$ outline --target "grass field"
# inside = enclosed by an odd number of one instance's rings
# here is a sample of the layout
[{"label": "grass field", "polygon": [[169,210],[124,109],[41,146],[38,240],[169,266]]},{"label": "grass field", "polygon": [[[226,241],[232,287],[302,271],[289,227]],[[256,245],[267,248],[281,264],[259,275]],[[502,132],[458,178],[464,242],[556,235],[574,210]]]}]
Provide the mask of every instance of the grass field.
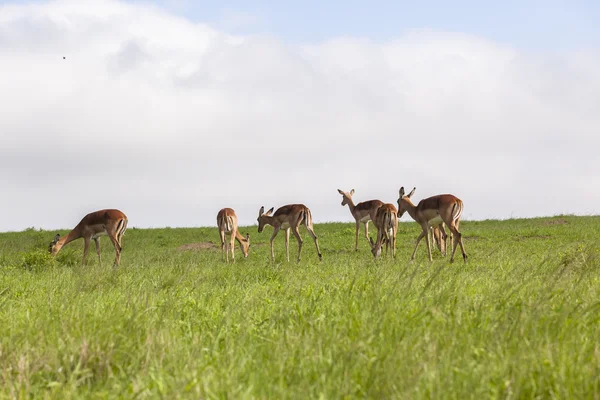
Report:
[{"label": "grass field", "polygon": [[[423,241],[413,264],[407,262],[420,229],[414,222],[399,224],[397,259],[374,260],[363,237],[358,252],[354,252],[354,224],[315,224],[324,260],[319,264],[311,238],[300,228],[305,241],[302,262],[286,263],[282,233],[277,238],[276,263],[269,262],[270,226],[260,235],[253,226],[240,230],[251,234],[250,258],[244,260],[236,247],[236,264],[222,264],[220,249],[190,243],[218,242],[217,228],[126,230],[121,268],[112,269],[114,251],[107,238],[102,239],[104,266],[100,267],[92,245],[87,266],[81,268],[82,240],[67,245],[53,261],[45,252],[55,232],[32,230],[0,234],[0,397],[65,398],[365,398],[598,398],[600,394],[600,217],[561,216],[549,218],[461,223],[470,263],[463,264],[460,254],[452,265],[435,250],[433,263],[428,262]],[[289,256],[294,260],[297,246],[292,236]]]}]

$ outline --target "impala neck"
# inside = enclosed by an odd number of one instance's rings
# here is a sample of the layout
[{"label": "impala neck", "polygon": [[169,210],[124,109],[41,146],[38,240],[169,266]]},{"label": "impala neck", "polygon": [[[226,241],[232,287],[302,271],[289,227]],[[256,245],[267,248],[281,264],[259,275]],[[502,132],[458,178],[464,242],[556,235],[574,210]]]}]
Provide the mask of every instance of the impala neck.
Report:
[{"label": "impala neck", "polygon": [[351,212],[352,213],[353,213],[355,208],[355,204],[352,199],[353,198],[347,198],[347,204]]},{"label": "impala neck", "polygon": [[235,237],[238,242],[238,243],[242,244],[241,243],[246,241],[246,237],[240,234],[239,229],[236,229],[236,232]]},{"label": "impala neck", "polygon": [[412,217],[412,219],[416,221],[416,207],[411,201],[409,198],[405,198],[407,199],[404,199],[405,205],[406,210],[408,214]]},{"label": "impala neck", "polygon": [[71,230],[67,235],[60,238],[56,244],[57,249],[56,253],[62,249],[62,247],[71,242],[82,237],[81,232],[78,228]]}]

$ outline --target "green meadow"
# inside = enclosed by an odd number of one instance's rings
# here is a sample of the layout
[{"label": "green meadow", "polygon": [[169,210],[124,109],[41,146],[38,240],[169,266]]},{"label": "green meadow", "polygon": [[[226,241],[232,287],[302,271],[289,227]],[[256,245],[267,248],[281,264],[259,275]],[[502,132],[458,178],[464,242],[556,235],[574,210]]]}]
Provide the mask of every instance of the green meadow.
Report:
[{"label": "green meadow", "polygon": [[424,240],[413,263],[408,262],[420,227],[414,222],[399,223],[396,258],[374,259],[362,232],[359,252],[354,251],[354,223],[314,224],[324,258],[319,263],[312,240],[301,226],[304,243],[301,263],[294,262],[298,244],[290,237],[290,263],[285,262],[284,234],[277,235],[274,264],[269,259],[270,226],[260,235],[254,226],[240,229],[251,234],[250,256],[245,260],[236,246],[236,264],[223,263],[216,228],[162,229],[128,229],[124,237],[121,267],[113,268],[114,250],[107,237],[101,238],[103,263],[100,267],[92,243],[87,266],[81,266],[83,240],[68,244],[53,260],[46,252],[55,232],[34,230],[0,234],[0,398],[126,398],[335,399],[339,398],[466,399],[598,398],[600,394],[600,217],[559,216],[544,218],[497,221],[464,221],[460,224],[470,261],[464,265],[458,251],[454,264],[434,249],[434,262],[428,262]]}]

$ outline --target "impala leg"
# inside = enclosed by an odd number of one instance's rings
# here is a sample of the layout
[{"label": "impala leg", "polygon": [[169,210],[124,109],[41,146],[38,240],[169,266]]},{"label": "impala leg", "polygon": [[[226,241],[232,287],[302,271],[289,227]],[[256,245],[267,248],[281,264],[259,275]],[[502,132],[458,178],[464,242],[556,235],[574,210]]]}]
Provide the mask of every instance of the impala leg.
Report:
[{"label": "impala leg", "polygon": [[355,228],[356,228],[355,237],[355,251],[358,251],[359,234],[360,226],[360,221],[356,221]]},{"label": "impala leg", "polygon": [[99,265],[102,266],[101,255],[99,239],[99,237],[95,237],[97,238],[94,238],[96,250],[99,260]]},{"label": "impala leg", "polygon": [[290,228],[287,228],[285,231],[285,239],[286,257],[288,263],[289,261],[289,242],[290,232]]},{"label": "impala leg", "polygon": [[439,232],[438,227],[432,227],[428,230],[430,230],[431,234],[427,236],[431,236],[431,241],[433,245],[434,243],[440,252],[442,251],[441,246]]},{"label": "impala leg", "polygon": [[387,232],[385,236],[386,252],[386,257],[390,256],[389,255],[390,244],[390,239],[387,235]]},{"label": "impala leg", "polygon": [[114,265],[117,266],[120,264],[120,259],[121,247],[118,242],[117,238],[115,236],[112,232],[107,230],[107,233],[113,244],[115,248],[116,254]]},{"label": "impala leg", "polygon": [[466,252],[464,248],[464,245],[462,239],[462,235],[454,225],[449,225],[453,238],[454,244],[453,242],[453,246],[451,258],[450,262],[453,262],[456,249],[457,249],[457,244],[460,246],[463,257],[464,262],[466,263],[468,257]]},{"label": "impala leg", "polygon": [[439,231],[440,239],[439,237],[440,245],[440,250],[444,258],[447,254],[447,234],[444,227],[444,224],[440,224],[439,227]]},{"label": "impala leg", "polygon": [[427,235],[427,231],[425,230],[421,232],[416,241],[415,247],[411,257],[411,261],[413,261],[415,257],[415,256],[419,243],[424,236]]},{"label": "impala leg", "polygon": [[274,240],[278,233],[280,229],[279,227],[275,227],[272,235],[270,239],[271,253],[271,260],[274,261]]},{"label": "impala leg", "polygon": [[434,228],[429,227],[427,231],[427,239],[429,239],[433,234],[434,236],[433,229]]},{"label": "impala leg", "polygon": [[[454,236],[452,232],[452,230],[450,230],[450,237],[451,241],[453,248],[452,246],[452,251],[454,251],[455,244],[454,243]],[[460,220],[456,220],[458,221],[455,221],[454,225],[457,231],[459,230]]]},{"label": "impala leg", "polygon": [[[219,232],[220,242],[221,240],[222,257],[222,261],[225,261],[226,259],[226,247],[225,232],[220,230]],[[228,263],[228,260],[227,261]]]},{"label": "impala leg", "polygon": [[318,238],[314,231],[314,230],[311,224],[310,228],[309,226],[306,226],[306,228],[308,232],[313,239],[315,244],[318,256],[320,261],[322,260],[322,254],[320,251],[318,240]]},{"label": "impala leg", "polygon": [[366,221],[365,224],[365,238],[366,238],[368,242],[369,240],[369,221]]},{"label": "impala leg", "polygon": [[376,258],[381,256],[382,248],[385,239],[384,238],[382,232],[382,230],[378,229],[377,228],[377,233],[375,245],[376,252],[375,256]]},{"label": "impala leg", "polygon": [[232,262],[235,263],[235,233],[236,232],[232,231],[229,244],[231,253]]},{"label": "impala leg", "polygon": [[85,265],[89,249],[90,242],[90,238],[88,237],[84,237],[84,250],[82,262],[82,265]]},{"label": "impala leg", "polygon": [[301,252],[303,244],[303,241],[299,233],[299,231],[298,226],[295,226],[292,230],[293,233],[297,240],[298,244],[298,254],[297,261],[300,262],[301,256]]},{"label": "impala leg", "polygon": [[[431,245],[430,236],[428,233],[426,236],[428,254],[430,262],[434,261],[433,260],[432,258]],[[423,227],[422,225],[423,230],[426,232],[430,230],[428,225],[426,223]]]}]

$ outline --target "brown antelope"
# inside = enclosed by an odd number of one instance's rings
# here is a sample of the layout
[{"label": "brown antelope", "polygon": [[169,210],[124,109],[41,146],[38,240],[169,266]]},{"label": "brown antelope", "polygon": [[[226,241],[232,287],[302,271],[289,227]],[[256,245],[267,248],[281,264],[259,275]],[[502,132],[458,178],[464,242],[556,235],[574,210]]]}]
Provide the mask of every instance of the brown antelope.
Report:
[{"label": "brown antelope", "polygon": [[398,214],[396,208],[393,204],[387,203],[379,207],[373,220],[378,232],[377,233],[377,239],[375,243],[372,238],[369,237],[373,255],[377,258],[381,255],[381,248],[384,241],[386,246],[386,255],[388,254],[390,245],[392,249],[392,257],[395,257],[396,237],[398,226]]},{"label": "brown antelope", "polygon": [[[250,238],[248,233],[245,237],[240,234],[238,228],[238,219],[233,209],[229,208],[222,208],[217,215],[217,224],[221,242],[222,254],[227,263],[229,262],[229,251],[231,251],[232,262],[235,262],[234,245],[235,240],[237,240],[240,246],[240,248],[245,258],[248,257],[250,242]],[[226,243],[226,234],[230,234],[230,238],[229,243]]]},{"label": "brown antelope", "polygon": [[84,249],[82,265],[85,265],[91,239],[94,240],[100,264],[102,263],[101,258],[99,238],[103,235],[108,235],[114,246],[116,251],[116,257],[114,263],[117,267],[120,263],[120,257],[122,249],[122,237],[127,227],[128,219],[124,213],[115,209],[106,209],[87,214],[72,231],[62,238],[57,234],[49,246],[50,253],[54,256],[67,244],[77,239],[84,238]]},{"label": "brown antelope", "polygon": [[358,250],[360,223],[364,223],[365,227],[365,238],[369,241],[368,226],[369,221],[374,221],[378,208],[385,204],[379,200],[372,200],[361,202],[355,205],[352,199],[352,196],[356,190],[353,189],[349,192],[345,192],[339,189],[337,190],[343,197],[341,205],[348,205],[352,215],[354,218],[356,223],[355,250]]},{"label": "brown antelope", "polygon": [[320,251],[317,237],[314,231],[311,212],[309,208],[302,204],[293,204],[283,206],[277,209],[272,216],[273,208],[264,213],[264,206],[260,208],[259,215],[257,219],[258,223],[258,232],[261,233],[266,225],[270,225],[275,227],[270,239],[271,253],[271,259],[274,260],[274,240],[280,229],[285,229],[285,236],[286,258],[289,263],[289,234],[291,229],[298,242],[298,262],[300,259],[303,241],[299,233],[299,226],[303,224],[314,240],[319,260],[322,260],[322,255]]},{"label": "brown antelope", "polygon": [[453,247],[450,261],[453,262],[457,244],[460,245],[464,261],[466,262],[467,258],[462,239],[462,235],[459,231],[460,218],[462,214],[464,206],[462,201],[456,197],[450,194],[443,194],[434,196],[421,200],[416,207],[409,198],[415,193],[416,187],[406,196],[402,186],[399,192],[398,206],[399,218],[406,212],[421,226],[422,231],[417,239],[415,247],[410,260],[414,260],[419,241],[426,236],[429,259],[432,262],[431,246],[428,233],[431,226],[439,226],[442,222],[446,224],[450,230],[453,238]]},{"label": "brown antelope", "polygon": [[432,239],[438,249],[444,257],[446,256],[447,240],[447,234],[444,227],[445,225],[443,222],[437,226],[431,226],[430,231],[431,229]]}]

